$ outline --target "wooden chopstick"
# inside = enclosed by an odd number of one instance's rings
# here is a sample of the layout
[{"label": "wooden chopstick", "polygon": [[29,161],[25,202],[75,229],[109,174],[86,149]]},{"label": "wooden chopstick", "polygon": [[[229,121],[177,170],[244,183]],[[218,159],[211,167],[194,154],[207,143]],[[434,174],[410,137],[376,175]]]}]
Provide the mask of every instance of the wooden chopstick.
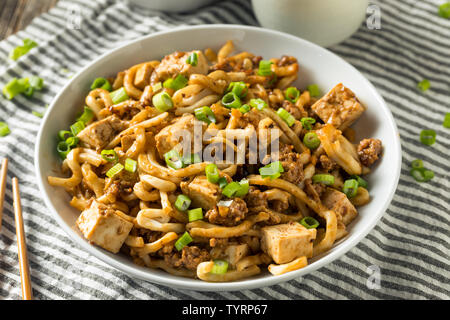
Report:
[{"label": "wooden chopstick", "polygon": [[2,164],[0,174],[0,229],[1,231],[2,223],[2,216],[4,200],[6,185],[7,171],[8,163],[8,159],[4,158],[2,162]]},{"label": "wooden chopstick", "polygon": [[22,292],[23,300],[33,300],[29,267],[27,253],[27,249],[26,244],[25,235],[20,198],[18,179],[15,176],[12,180],[13,195],[16,229],[17,240],[18,246],[18,252],[20,272],[22,288]]}]

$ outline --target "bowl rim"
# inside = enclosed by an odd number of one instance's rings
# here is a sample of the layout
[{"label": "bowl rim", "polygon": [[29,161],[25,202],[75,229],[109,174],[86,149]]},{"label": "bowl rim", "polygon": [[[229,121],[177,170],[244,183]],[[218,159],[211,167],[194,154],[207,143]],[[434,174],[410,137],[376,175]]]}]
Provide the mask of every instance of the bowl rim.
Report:
[{"label": "bowl rim", "polygon": [[[60,90],[53,100],[41,123],[36,141],[34,159],[37,182],[45,203],[52,213],[53,217],[74,243],[98,259],[129,276],[166,286],[172,286],[176,288],[201,291],[233,291],[259,288],[274,285],[300,277],[318,269],[341,257],[360,242],[376,225],[390,204],[397,188],[401,170],[402,156],[399,132],[393,116],[383,98],[369,80],[354,67],[339,56],[328,50],[304,39],[282,32],[259,27],[230,24],[205,24],[193,26],[181,26],[165,31],[156,32],[133,40],[104,53],[77,72]],[[188,283],[181,277],[171,278],[145,271],[135,266],[129,266],[109,256],[101,249],[90,244],[79,236],[62,218],[52,204],[49,196],[45,191],[44,183],[42,178],[40,158],[39,156],[42,136],[47,119],[55,104],[73,82],[83,73],[92,66],[111,54],[141,41],[147,41],[152,38],[174,33],[201,30],[217,29],[223,31],[236,29],[269,34],[300,43],[304,46],[309,46],[325,55],[332,56],[340,62],[359,74],[368,90],[372,91],[386,118],[389,122],[389,126],[394,131],[393,147],[395,154],[391,154],[395,167],[394,182],[390,187],[387,201],[380,207],[375,218],[355,235],[343,241],[330,253],[315,261],[307,267],[280,275],[253,279],[246,279],[235,282],[221,282],[213,283],[200,280]]]}]

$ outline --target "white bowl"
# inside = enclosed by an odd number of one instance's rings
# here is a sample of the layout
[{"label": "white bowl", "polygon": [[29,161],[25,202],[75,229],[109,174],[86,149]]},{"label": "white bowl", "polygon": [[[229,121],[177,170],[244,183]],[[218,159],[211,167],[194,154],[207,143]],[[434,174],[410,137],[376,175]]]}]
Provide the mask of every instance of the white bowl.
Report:
[{"label": "white bowl", "polygon": [[[370,82],[353,67],[334,54],[314,44],[287,34],[260,28],[234,25],[205,25],[158,33],[141,38],[101,56],[74,76],[53,101],[42,122],[36,143],[35,164],[39,186],[46,204],[59,224],[74,242],[105,263],[118,269],[130,276],[169,286],[197,290],[219,291],[251,289],[275,284],[307,274],[335,260],[357,244],[375,225],[387,208],[395,192],[399,177],[401,164],[401,152],[398,132],[393,117],[384,101]],[[297,57],[300,65],[299,79],[296,84],[303,88],[309,84],[316,83],[324,92],[340,82],[349,87],[368,108],[355,125],[357,138],[374,137],[383,140],[384,155],[368,178],[372,200],[369,204],[359,209],[359,216],[349,227],[349,235],[337,243],[330,251],[312,260],[308,266],[303,269],[277,276],[272,276],[266,272],[256,277],[229,283],[211,283],[174,276],[162,271],[137,266],[126,256],[112,254],[87,242],[74,225],[79,212],[69,205],[70,197],[63,189],[50,186],[47,181],[47,175],[59,175],[61,163],[55,151],[58,130],[67,129],[84,105],[84,99],[94,78],[101,76],[110,76],[133,65],[141,62],[160,58],[177,50],[203,49],[209,47],[217,50],[229,39],[233,40],[237,50],[246,50],[266,58],[279,57],[285,54]]]},{"label": "white bowl", "polygon": [[191,11],[210,4],[218,0],[157,0],[128,0],[130,3],[138,5],[149,9],[168,12],[177,13],[188,11]]}]

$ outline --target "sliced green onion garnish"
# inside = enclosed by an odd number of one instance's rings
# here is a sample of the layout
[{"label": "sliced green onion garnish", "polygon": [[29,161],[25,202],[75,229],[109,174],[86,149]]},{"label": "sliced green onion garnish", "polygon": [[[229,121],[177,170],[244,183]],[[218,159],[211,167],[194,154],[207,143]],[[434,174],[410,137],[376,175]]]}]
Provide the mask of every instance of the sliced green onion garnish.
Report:
[{"label": "sliced green onion garnish", "polygon": [[94,117],[94,113],[89,107],[85,106],[84,109],[84,110],[80,117],[77,118],[77,121],[80,121],[84,123],[85,124],[89,123]]},{"label": "sliced green onion garnish", "polygon": [[2,91],[5,97],[10,100],[12,99],[19,94],[25,92],[29,86],[28,82],[28,78],[20,79],[14,78],[6,84],[3,88]]},{"label": "sliced green onion garnish", "polygon": [[208,164],[205,169],[205,173],[208,181],[212,183],[216,183],[218,182],[220,177],[218,168],[216,164]]},{"label": "sliced green onion garnish", "polygon": [[155,93],[160,90],[162,89],[162,85],[161,82],[159,82],[155,84],[152,87],[152,92]]},{"label": "sliced green onion garnish", "polygon": [[68,139],[68,138],[73,136],[72,132],[70,131],[65,130],[61,130],[60,132],[59,130],[58,136],[61,141],[64,141]]},{"label": "sliced green onion garnish", "polygon": [[426,182],[430,180],[434,177],[434,172],[430,170],[428,170],[424,168],[412,168],[410,171],[411,176],[417,181],[420,182]]},{"label": "sliced green onion garnish", "polygon": [[352,179],[353,179],[357,180],[358,184],[358,186],[360,186],[367,189],[368,187],[368,183],[364,179],[357,175],[353,175],[349,177]]},{"label": "sliced green onion garnish", "polygon": [[70,127],[71,131],[74,136],[77,136],[79,132],[81,132],[85,127],[85,126],[84,122],[80,121],[77,121]]},{"label": "sliced green onion garnish", "polygon": [[202,208],[196,208],[194,209],[188,210],[188,218],[189,222],[193,222],[194,221],[203,219],[203,215]]},{"label": "sliced green onion garnish", "polygon": [[232,82],[230,83],[228,88],[227,91],[230,91],[235,94],[240,98],[244,98],[247,95],[248,89],[245,83],[246,82],[240,81],[238,82]]},{"label": "sliced green onion garnish", "polygon": [[316,228],[319,226],[319,222],[315,219],[312,217],[308,216],[301,219],[300,224],[304,226],[305,228],[310,229]]},{"label": "sliced green onion garnish", "polygon": [[172,150],[164,154],[164,158],[167,165],[168,166],[174,169],[179,169],[183,167],[183,163],[182,159],[180,155],[175,149]]},{"label": "sliced green onion garnish", "polygon": [[237,182],[231,182],[225,186],[222,191],[223,192],[221,193],[229,198],[233,197],[236,192],[241,189],[241,185]]},{"label": "sliced green onion garnish", "polygon": [[184,247],[193,241],[193,240],[189,233],[187,232],[186,232],[180,237],[179,237],[175,244],[175,248],[179,251],[181,251],[183,248]]},{"label": "sliced green onion garnish", "polygon": [[177,210],[182,211],[186,211],[189,207],[191,203],[191,199],[187,196],[183,194],[179,194],[177,198],[174,205]]},{"label": "sliced green onion garnish", "polygon": [[258,75],[264,76],[268,76],[272,75],[271,64],[272,66],[273,62],[268,60],[261,60],[259,63]]},{"label": "sliced green onion garnish", "polygon": [[285,94],[285,98],[289,101],[293,103],[295,103],[298,99],[300,95],[300,91],[296,88],[294,87],[290,87],[286,89]]},{"label": "sliced green onion garnish", "polygon": [[312,178],[313,183],[322,183],[326,185],[333,185],[335,180],[334,176],[330,174],[315,174]]},{"label": "sliced green onion garnish", "polygon": [[112,87],[110,83],[106,78],[100,77],[95,79],[90,88],[92,90],[99,88],[109,91],[113,90],[112,89]]},{"label": "sliced green onion garnish", "polygon": [[172,99],[168,93],[166,91],[158,93],[152,97],[152,102],[154,106],[158,111],[163,112],[167,111],[173,107],[173,103]]},{"label": "sliced green onion garnish", "polygon": [[251,108],[248,104],[246,104],[242,105],[239,109],[239,111],[243,114],[248,112],[252,109]]},{"label": "sliced green onion garnish", "polygon": [[64,160],[67,156],[67,155],[71,150],[69,146],[66,142],[67,141],[60,141],[57,145],[57,151],[62,160]]},{"label": "sliced green onion garnish", "polygon": [[422,91],[427,91],[430,87],[430,81],[426,79],[425,79],[421,81],[417,84],[418,89],[420,89]]},{"label": "sliced green onion garnish", "polygon": [[107,161],[110,162],[117,162],[119,158],[118,157],[117,153],[113,150],[102,150],[101,153],[102,158]]},{"label": "sliced green onion garnish", "polygon": [[249,189],[249,182],[247,179],[242,179],[239,183],[240,185],[240,189],[235,192],[234,196],[237,197],[242,197],[246,195],[248,193]]},{"label": "sliced green onion garnish", "polygon": [[212,123],[216,123],[216,119],[214,114],[210,107],[206,106],[204,106],[194,110],[195,116],[198,120],[203,121],[209,124]]},{"label": "sliced green onion garnish", "polygon": [[438,12],[439,16],[444,17],[442,18],[450,19],[450,2],[447,2],[439,6],[439,8]]},{"label": "sliced green onion garnish", "polygon": [[267,103],[263,100],[259,98],[255,99],[251,99],[249,103],[251,107],[253,107],[261,111],[262,110],[267,107]]},{"label": "sliced green onion garnish", "polygon": [[195,52],[194,52],[190,54],[186,60],[187,63],[195,67],[196,65],[197,67],[198,61],[198,54]]},{"label": "sliced green onion garnish", "polygon": [[230,108],[240,108],[242,104],[240,99],[235,93],[231,92],[230,92],[226,94],[225,94],[222,99],[222,103],[225,107]]},{"label": "sliced green onion garnish", "polygon": [[23,44],[22,46],[18,46],[11,51],[9,55],[9,58],[13,60],[17,60],[20,57],[24,55],[33,48],[37,46],[37,43],[27,38],[23,40]]},{"label": "sliced green onion garnish", "polygon": [[343,191],[347,196],[348,198],[352,198],[356,196],[357,194],[358,185],[358,181],[354,179],[349,179],[344,182]]},{"label": "sliced green onion garnish", "polygon": [[320,96],[320,90],[317,84],[312,84],[307,87],[307,89],[312,97],[316,97]]},{"label": "sliced green onion garnish", "polygon": [[77,146],[79,142],[79,138],[77,137],[70,137],[66,140],[66,144],[67,144],[69,148],[73,148]]},{"label": "sliced green onion garnish", "polygon": [[411,163],[411,167],[417,169],[422,168],[424,167],[423,162],[422,160],[416,159],[417,160],[413,160]]},{"label": "sliced green onion garnish", "polygon": [[303,139],[303,142],[307,148],[311,149],[315,149],[319,146],[321,142],[316,133],[312,132],[307,132],[309,133],[306,133]]},{"label": "sliced green onion garnish", "polygon": [[110,169],[106,172],[106,176],[110,177],[108,178],[113,178],[113,177],[121,172],[124,168],[123,164],[117,163]]},{"label": "sliced green onion garnish", "polygon": [[279,108],[277,111],[277,114],[282,118],[284,122],[286,122],[289,127],[290,127],[295,123],[295,119],[288,111],[283,108]]},{"label": "sliced green onion garnish", "polygon": [[284,170],[284,169],[280,161],[276,161],[269,164],[261,168],[259,168],[259,172],[263,179],[268,177],[272,180],[273,180],[279,177]]},{"label": "sliced green onion garnish", "polygon": [[129,97],[124,87],[122,87],[112,92],[110,92],[110,96],[114,105],[120,103],[129,99]]},{"label": "sliced green onion garnish", "polygon": [[29,86],[23,93],[25,96],[30,97],[34,94],[35,87],[34,89],[33,87]]},{"label": "sliced green onion garnish", "polygon": [[436,139],[436,132],[433,130],[422,130],[420,134],[420,139],[421,143],[429,146],[435,143]]},{"label": "sliced green onion garnish", "polygon": [[37,90],[42,90],[44,86],[44,80],[42,78],[35,76],[30,76],[29,79],[29,85],[33,88]]},{"label": "sliced green onion garnish", "polygon": [[224,260],[214,260],[214,264],[213,267],[210,272],[212,274],[223,274],[227,273],[228,267],[228,262]]},{"label": "sliced green onion garnish", "polygon": [[137,162],[135,160],[128,158],[125,161],[124,166],[125,170],[132,173],[136,172],[137,168]]},{"label": "sliced green onion garnish", "polygon": [[220,188],[223,189],[228,183],[227,179],[225,177],[221,177],[218,182]]},{"label": "sliced green onion garnish", "polygon": [[445,118],[444,116],[443,127],[447,128],[450,128],[450,113],[446,113]]},{"label": "sliced green onion garnish", "polygon": [[36,111],[32,111],[32,114],[36,116],[36,117],[43,118],[44,114]]},{"label": "sliced green onion garnish", "polygon": [[302,118],[301,119],[302,127],[306,129],[306,130],[310,130],[312,129],[312,125],[317,121],[313,118],[309,117],[304,117]]},{"label": "sliced green onion garnish", "polygon": [[176,91],[183,88],[187,85],[188,81],[188,79],[182,75],[180,74],[175,77],[174,79],[170,78],[166,80],[163,84],[164,87],[167,88],[172,89]]},{"label": "sliced green onion garnish", "polygon": [[0,137],[2,137],[7,136],[11,132],[8,125],[4,122],[0,122]]}]

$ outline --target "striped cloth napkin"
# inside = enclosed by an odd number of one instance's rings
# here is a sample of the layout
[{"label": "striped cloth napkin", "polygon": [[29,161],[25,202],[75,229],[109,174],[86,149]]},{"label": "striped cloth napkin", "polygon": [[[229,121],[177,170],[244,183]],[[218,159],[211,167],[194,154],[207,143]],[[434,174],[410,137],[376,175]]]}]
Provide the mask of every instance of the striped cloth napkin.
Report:
[{"label": "striped cloth napkin", "polygon": [[[235,292],[200,292],[170,288],[134,279],[112,268],[78,248],[57,225],[42,200],[36,182],[33,157],[35,139],[41,119],[31,112],[45,112],[45,107],[74,73],[103,53],[137,37],[183,25],[223,23],[258,25],[248,1],[221,1],[214,5],[186,14],[166,14],[130,6],[126,1],[100,0],[60,0],[56,7],[34,20],[30,26],[0,43],[0,87],[12,78],[38,74],[45,79],[46,89],[35,93],[30,100],[20,95],[10,102],[0,97],[0,121],[7,121],[11,130],[11,135],[0,139],[0,158],[7,156],[10,160],[3,226],[0,236],[0,299],[19,299],[21,295],[10,180],[15,175],[21,182],[22,200],[35,299],[450,299],[449,262],[450,220],[448,212],[450,200],[450,131],[442,126],[444,114],[450,111],[450,21],[437,16],[437,8],[444,0],[387,0],[372,3],[381,8],[381,30],[369,29],[364,23],[351,38],[330,49],[361,71],[376,87],[386,100],[396,120],[401,136],[404,161],[398,189],[390,207],[372,232],[342,258],[304,277],[269,287]],[[410,162],[417,158],[423,160],[428,168],[435,172],[435,178],[427,183],[418,183],[409,174]],[[40,45],[15,62],[8,59],[8,53],[25,38],[33,39]],[[437,142],[432,146],[423,146],[419,140],[419,133],[424,128],[437,131]],[[423,93],[415,87],[423,79],[430,79],[431,89]]]}]

